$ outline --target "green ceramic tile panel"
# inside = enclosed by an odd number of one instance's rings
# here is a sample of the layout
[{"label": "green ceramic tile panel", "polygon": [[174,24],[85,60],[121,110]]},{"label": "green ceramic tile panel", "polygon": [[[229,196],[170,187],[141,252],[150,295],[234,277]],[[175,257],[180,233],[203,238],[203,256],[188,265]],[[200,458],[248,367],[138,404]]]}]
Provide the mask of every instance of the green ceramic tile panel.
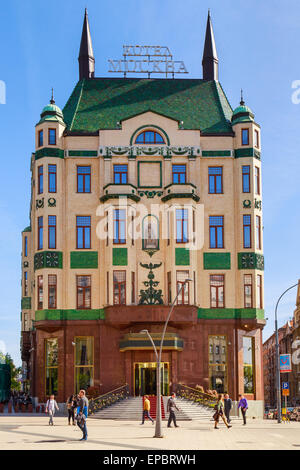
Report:
[{"label": "green ceramic tile panel", "polygon": [[59,309],[55,310],[51,309],[49,310],[39,310],[35,312],[35,321],[62,320],[105,320],[105,314],[104,309],[94,309],[86,310],[66,309],[67,310]]},{"label": "green ceramic tile panel", "polygon": [[47,148],[45,147],[35,152],[35,160],[37,160],[44,157],[51,157],[64,158],[64,150],[56,148]]},{"label": "green ceramic tile panel", "polygon": [[214,151],[202,151],[202,156],[205,157],[220,157],[225,156],[230,157],[231,155],[231,151],[229,150],[218,150]]},{"label": "green ceramic tile panel", "polygon": [[94,269],[98,268],[98,252],[89,252],[77,251],[75,252],[70,252],[70,268],[73,269],[81,269],[79,268],[88,269]]},{"label": "green ceramic tile panel", "polygon": [[264,309],[243,309],[245,308],[237,309],[233,309],[227,308],[221,309],[199,308],[198,311],[198,319],[257,319],[264,320]]},{"label": "green ceramic tile panel", "polygon": [[127,248],[113,248],[113,266],[127,266],[128,264],[128,255]]},{"label": "green ceramic tile panel", "polygon": [[69,154],[70,157],[96,157],[98,156],[98,152],[96,149],[95,151],[89,150],[85,151],[73,150],[69,150],[68,154]]},{"label": "green ceramic tile panel", "polygon": [[223,253],[203,253],[203,261],[204,269],[208,270],[212,269],[222,269],[226,270],[231,269],[231,254],[229,253],[225,253],[221,252]]},{"label": "green ceramic tile panel", "polygon": [[42,252],[37,252],[34,256],[34,270],[36,270],[46,268],[55,268],[62,269],[63,267],[63,253],[58,251],[44,251]]},{"label": "green ceramic tile panel", "polygon": [[238,269],[257,269],[263,271],[264,269],[264,256],[260,254],[252,252],[241,252],[243,253],[238,253]]},{"label": "green ceramic tile panel", "polygon": [[183,248],[175,248],[175,264],[179,266],[180,265],[190,265],[190,253],[189,249]]},{"label": "green ceramic tile panel", "polygon": [[24,309],[31,309],[31,297],[23,297],[21,300],[21,308]]}]

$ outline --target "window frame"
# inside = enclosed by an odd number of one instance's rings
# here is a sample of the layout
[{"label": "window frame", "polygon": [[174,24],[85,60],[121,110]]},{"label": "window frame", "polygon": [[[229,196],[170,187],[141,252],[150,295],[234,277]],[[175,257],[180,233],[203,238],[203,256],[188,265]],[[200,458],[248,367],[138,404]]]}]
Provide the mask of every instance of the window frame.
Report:
[{"label": "window frame", "polygon": [[[243,214],[243,248],[245,249],[249,248],[250,250],[252,247],[252,219],[251,214]],[[249,236],[250,242],[249,246],[246,246],[245,239],[245,231],[248,227],[249,229]],[[245,217],[250,217],[250,222],[249,224],[245,224]]]},{"label": "window frame", "polygon": [[256,195],[260,195],[260,168],[257,166],[255,166],[254,170],[255,188],[255,193]]},{"label": "window frame", "polygon": [[[48,274],[48,309],[57,309],[57,275],[55,274]],[[50,287],[54,288],[55,293],[54,295],[55,303],[54,301],[54,306],[52,305],[50,305]],[[50,284],[50,279],[51,277],[55,278],[55,284]]]},{"label": "window frame", "polygon": [[[44,275],[38,275],[37,278],[37,310],[43,310],[44,296],[43,276]],[[40,296],[41,297],[41,301],[40,298]],[[41,293],[41,296],[40,295]]]},{"label": "window frame", "polygon": [[[52,145],[53,146],[57,145],[57,135],[56,128],[48,128],[48,145]],[[54,143],[51,142],[51,131],[54,131],[54,135],[55,139],[54,138]]]},{"label": "window frame", "polygon": [[[91,310],[92,308],[92,275],[81,274],[80,275],[76,275],[76,306],[77,310]],[[80,286],[78,285],[78,281],[80,277],[84,277],[89,278],[90,282],[89,281],[89,286]],[[85,305],[86,297],[86,290],[89,289],[90,291],[90,304],[87,308]],[[79,294],[78,290],[80,289],[84,290],[83,291],[83,300],[82,305],[84,306],[79,306]]]},{"label": "window frame", "polygon": [[[242,165],[242,193],[246,193],[247,194],[251,193],[251,169],[250,165]],[[246,177],[248,178],[248,182],[249,190],[247,191],[245,190],[244,177]],[[244,173],[244,168],[248,168],[248,173]]]},{"label": "window frame", "polygon": [[[187,165],[185,164],[172,164],[172,184],[187,184]],[[184,167],[184,172],[180,171],[174,171],[174,168],[179,166]],[[180,177],[178,177],[179,182],[175,182],[174,180],[174,176],[176,175]],[[184,175],[184,182],[181,182],[181,175]]]},{"label": "window frame", "polygon": [[[57,247],[57,216],[55,215],[48,215],[48,249],[56,249]],[[54,246],[50,246],[50,230],[53,229],[54,227]],[[50,217],[55,217],[55,225],[50,224],[49,221]]]},{"label": "window frame", "polygon": [[[186,273],[186,279],[189,278],[189,271],[187,270],[176,270],[176,295],[178,295],[177,300],[177,302],[176,300],[177,305],[190,305],[190,284],[189,282],[181,281],[178,280],[178,274],[181,273]],[[180,289],[182,284],[185,284],[187,287],[188,300],[189,301],[185,302],[185,288],[181,290],[180,295],[179,296],[178,293]],[[181,299],[181,302],[178,301]]]},{"label": "window frame", "polygon": [[[144,129],[136,136],[135,141],[135,145],[166,145],[165,140],[161,133],[156,130],[149,128],[151,129]],[[154,138],[153,142],[147,141],[145,137],[147,132],[151,132],[154,134]],[[137,142],[137,139],[142,135],[144,136],[143,141],[144,142]],[[159,135],[163,142],[159,141],[157,143],[156,139],[156,135]]]},{"label": "window frame", "polygon": [[[52,194],[57,193],[57,165],[55,164],[48,164],[48,192]],[[54,174],[54,184],[55,190],[51,190],[50,178],[52,174],[53,176]],[[50,172],[50,167],[55,167],[55,172],[51,171]]]},{"label": "window frame", "polygon": [[[114,164],[113,167],[113,180],[114,184],[119,185],[127,185],[128,183],[128,164]],[[122,166],[126,167],[126,172],[122,171],[115,171],[115,168]],[[122,182],[118,183],[116,181],[116,175],[119,175],[120,177],[120,181]],[[123,183],[122,180],[124,174],[126,177],[126,182]]]},{"label": "window frame", "polygon": [[[127,287],[126,270],[113,270],[113,305],[117,305],[118,306],[122,305],[126,305],[126,289]],[[117,282],[116,284],[115,280],[115,273],[125,273],[125,280],[123,281]],[[121,297],[121,286],[124,285],[124,303],[120,303]],[[115,302],[115,286],[117,283],[118,287],[118,302]]]},{"label": "window frame", "polygon": [[[225,248],[224,231],[224,215],[213,215],[209,216],[209,248],[212,249],[223,249]],[[211,217],[218,217],[222,218],[223,222],[223,224],[221,225],[211,225],[211,220],[210,222]],[[222,246],[218,246],[218,241],[219,237],[218,236],[218,232],[217,228],[218,228],[221,227],[222,229]],[[211,231],[212,227],[214,230],[214,232],[215,246],[212,246]]]},{"label": "window frame", "polygon": [[[248,308],[252,309],[253,307],[253,278],[252,274],[244,274],[244,308]],[[247,307],[246,304],[246,287],[250,287],[251,295],[251,303],[250,307]],[[248,275],[248,278],[250,275],[251,279],[251,284],[246,283],[245,280],[245,279]]]},{"label": "window frame", "polygon": [[39,165],[38,168],[38,194],[43,194],[44,186],[44,177],[43,179],[44,174],[43,169],[43,165]]},{"label": "window frame", "polygon": [[[209,166],[208,169],[208,194],[224,194],[223,187],[223,166]],[[221,174],[219,175],[215,174],[211,175],[209,173],[209,169],[220,168],[221,170]],[[217,178],[220,177],[221,181],[221,190],[219,193],[217,190]],[[214,184],[213,182],[215,191],[213,192],[210,191],[210,178],[213,178]]]},{"label": "window frame", "polygon": [[[114,208],[113,217],[113,245],[125,245],[127,242],[126,232],[127,228],[127,216],[126,209],[121,208]],[[121,228],[123,224],[124,226],[124,234],[125,238],[124,239],[120,238],[120,233],[122,233],[122,230],[120,230],[120,226]],[[124,212],[124,218],[119,218],[120,214],[120,211]],[[116,218],[116,214],[118,214],[118,218]]]},{"label": "window frame", "polygon": [[38,131],[38,147],[42,147],[43,146],[44,134],[43,129],[42,129]]},{"label": "window frame", "polygon": [[[225,308],[225,275],[223,274],[210,274],[210,308],[213,309],[221,309]],[[212,278],[216,276],[218,276],[223,278],[223,284],[219,286],[213,286],[212,283]],[[215,288],[216,290],[216,307],[212,306],[212,288]],[[223,289],[223,306],[220,306],[219,303],[220,303],[219,299],[220,295],[219,296],[219,291],[222,287]]]},{"label": "window frame", "polygon": [[259,132],[256,128],[254,131],[255,138],[254,141],[254,146],[257,148],[259,148],[260,144],[260,139]]},{"label": "window frame", "polygon": [[[91,179],[92,173],[91,165],[76,165],[76,174],[77,188],[76,192],[79,194],[91,194],[91,187],[92,183]],[[83,191],[79,191],[79,176],[82,176],[83,182],[82,187],[83,185]],[[79,170],[81,168],[89,168],[90,172],[88,173],[80,173]],[[89,191],[86,190],[86,178],[89,177]]]},{"label": "window frame", "polygon": [[[176,238],[176,243],[179,244],[185,244],[189,243],[189,216],[188,209],[184,208],[176,208],[175,211],[175,218]],[[180,232],[181,238],[178,238],[178,227],[177,223],[180,222],[181,226]],[[186,223],[186,241],[184,238],[184,226]],[[179,218],[178,219],[177,215],[179,211],[181,211],[181,215],[184,215]],[[185,218],[185,212],[187,216]]]},{"label": "window frame", "polygon": [[[76,215],[76,249],[80,249],[86,250],[91,249],[91,235],[92,219],[90,215]],[[90,225],[82,226],[84,225],[78,225],[77,220],[80,217],[89,217],[90,219]],[[83,242],[83,246],[81,247],[78,246],[78,230],[80,227],[83,231],[83,235],[82,238]],[[86,229],[89,229],[89,246],[87,247],[85,246],[86,242],[86,234],[85,236]]]},{"label": "window frame", "polygon": [[[249,133],[249,128],[242,128],[241,131],[241,145],[244,146],[249,145],[249,137],[250,131]],[[247,141],[248,142],[244,143],[244,134],[245,130],[247,133]]]},{"label": "window frame", "polygon": [[[262,309],[263,309],[262,289],[262,276],[261,274],[257,274],[256,281],[256,302],[257,308]],[[258,299],[258,295],[259,293],[259,297]]]},{"label": "window frame", "polygon": [[256,227],[256,249],[261,250],[262,248],[261,231],[261,217],[258,215],[255,216],[256,222],[255,221]]},{"label": "window frame", "polygon": [[38,244],[37,250],[42,250],[43,248],[43,235],[44,223],[43,216],[39,216],[37,222],[37,226],[38,230],[37,231],[38,240],[37,246]]}]

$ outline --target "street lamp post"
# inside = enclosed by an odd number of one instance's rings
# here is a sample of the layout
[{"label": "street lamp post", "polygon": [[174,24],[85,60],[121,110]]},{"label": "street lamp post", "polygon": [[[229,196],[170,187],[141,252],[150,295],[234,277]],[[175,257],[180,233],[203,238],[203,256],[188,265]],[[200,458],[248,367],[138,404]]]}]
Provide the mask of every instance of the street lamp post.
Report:
[{"label": "street lamp post", "polygon": [[276,383],[277,405],[277,422],[281,424],[281,399],[280,378],[280,361],[279,346],[278,325],[277,313],[278,305],[282,297],[290,290],[295,287],[299,285],[299,281],[298,283],[291,286],[282,293],[278,300],[276,304],[275,311],[275,335],[276,347],[275,345],[276,353]]},{"label": "street lamp post", "polygon": [[148,334],[156,355],[157,364],[156,377],[157,399],[155,433],[154,438],[163,438],[162,431],[162,426],[161,403],[161,361],[163,345],[165,335],[168,323],[170,318],[179,295],[185,287],[188,282],[193,281],[187,278],[178,291],[176,296],[172,304],[165,323],[161,339],[160,346],[159,354],[157,353],[157,349],[150,334],[149,334],[148,330],[144,330],[141,332],[145,332]]}]

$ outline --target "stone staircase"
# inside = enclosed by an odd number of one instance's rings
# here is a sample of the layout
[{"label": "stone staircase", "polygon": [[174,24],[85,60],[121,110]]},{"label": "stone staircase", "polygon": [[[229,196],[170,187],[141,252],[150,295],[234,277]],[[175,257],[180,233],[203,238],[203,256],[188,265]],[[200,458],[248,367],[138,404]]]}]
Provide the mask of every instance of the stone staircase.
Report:
[{"label": "stone staircase", "polygon": [[[142,397],[129,397],[121,401],[90,416],[90,418],[97,419],[126,420],[137,421],[141,421],[142,417],[143,401]],[[206,407],[181,398],[176,398],[176,403],[179,409],[176,413],[176,417],[178,421],[201,420],[210,421],[214,412],[211,408]],[[164,420],[168,420],[167,405],[168,397],[163,397],[165,416]],[[153,413],[149,414],[153,417]],[[233,417],[234,420],[238,418]]]}]

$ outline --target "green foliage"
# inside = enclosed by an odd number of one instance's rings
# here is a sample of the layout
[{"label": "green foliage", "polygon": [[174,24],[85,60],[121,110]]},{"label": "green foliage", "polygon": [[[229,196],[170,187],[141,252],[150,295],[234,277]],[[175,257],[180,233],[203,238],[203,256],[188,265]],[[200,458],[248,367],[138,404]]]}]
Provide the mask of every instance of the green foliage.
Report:
[{"label": "green foliage", "polygon": [[11,356],[7,353],[5,356],[0,350],[0,363],[4,363],[9,365],[10,366],[11,374],[11,390],[19,391],[21,389],[21,385],[19,381],[17,379],[21,372],[21,367],[16,367]]}]

